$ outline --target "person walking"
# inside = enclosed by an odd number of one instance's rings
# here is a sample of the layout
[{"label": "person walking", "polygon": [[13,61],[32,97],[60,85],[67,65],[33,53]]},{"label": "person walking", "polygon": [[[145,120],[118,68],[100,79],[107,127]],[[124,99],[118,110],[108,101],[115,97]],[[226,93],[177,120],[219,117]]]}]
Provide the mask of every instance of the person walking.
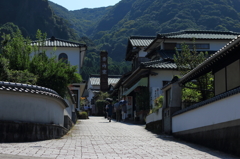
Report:
[{"label": "person walking", "polygon": [[119,115],[121,115],[121,111],[120,106],[118,98],[115,104],[114,103],[114,107],[116,114],[116,121],[120,121],[121,116]]},{"label": "person walking", "polygon": [[114,106],[112,104],[112,99],[111,98],[107,98],[106,101],[108,102],[107,109],[107,113],[109,122],[111,122],[111,120],[113,112]]},{"label": "person walking", "polygon": [[126,118],[127,114],[127,101],[123,100],[120,101],[122,112],[122,121],[124,122]]}]

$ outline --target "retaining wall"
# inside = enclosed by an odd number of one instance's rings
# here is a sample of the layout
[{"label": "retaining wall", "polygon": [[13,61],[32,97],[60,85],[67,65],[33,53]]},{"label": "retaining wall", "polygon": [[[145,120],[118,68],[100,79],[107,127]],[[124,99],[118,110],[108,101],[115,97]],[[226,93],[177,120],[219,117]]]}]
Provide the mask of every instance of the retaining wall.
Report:
[{"label": "retaining wall", "polygon": [[58,138],[64,134],[67,129],[64,128],[64,110],[68,105],[56,92],[50,89],[38,86],[18,83],[4,82],[0,81],[0,124],[1,130],[0,141],[5,142],[31,141],[49,139],[54,138]]},{"label": "retaining wall", "polygon": [[55,139],[60,138],[67,133],[68,130],[65,128],[61,126],[55,125],[45,124],[27,123],[23,122],[5,121],[0,121],[0,142],[28,142],[44,140],[51,139]]},{"label": "retaining wall", "polygon": [[240,88],[232,91],[219,95],[213,98],[198,104],[194,105],[190,107],[185,110],[180,111],[175,114],[172,119],[172,129],[174,136],[213,148],[240,156],[240,109],[239,105],[240,101]]},{"label": "retaining wall", "polygon": [[146,129],[156,133],[161,133],[163,131],[162,128],[162,108],[160,108],[157,113],[153,113],[149,114],[146,118]]}]

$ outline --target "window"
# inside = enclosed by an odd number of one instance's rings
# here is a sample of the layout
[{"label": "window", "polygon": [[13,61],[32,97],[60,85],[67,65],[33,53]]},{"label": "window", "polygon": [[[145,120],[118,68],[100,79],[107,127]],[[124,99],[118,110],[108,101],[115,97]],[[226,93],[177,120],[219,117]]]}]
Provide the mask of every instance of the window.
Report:
[{"label": "window", "polygon": [[68,58],[67,54],[63,53],[61,53],[58,58],[58,60],[62,60],[63,62],[67,64],[68,62]]},{"label": "window", "polygon": [[[197,49],[210,49],[210,44],[205,44],[207,43],[203,44],[198,44],[200,43],[196,44],[185,44],[188,45],[189,49],[193,49],[195,45],[196,50]],[[181,45],[183,44],[177,44],[176,47],[177,49],[181,49]]]},{"label": "window", "polygon": [[162,86],[164,86],[170,82],[171,81],[162,81]]}]

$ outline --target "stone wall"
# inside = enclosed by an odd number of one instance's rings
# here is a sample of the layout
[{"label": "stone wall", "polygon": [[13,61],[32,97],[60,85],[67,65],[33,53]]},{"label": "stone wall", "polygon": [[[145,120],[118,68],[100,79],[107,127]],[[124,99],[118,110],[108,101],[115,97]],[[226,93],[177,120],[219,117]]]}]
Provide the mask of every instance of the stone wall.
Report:
[{"label": "stone wall", "polygon": [[230,91],[226,92],[204,101],[200,102],[189,107],[185,109],[179,111],[173,114],[172,123],[172,129],[173,135],[177,137],[213,148],[240,156],[240,109],[239,105],[240,101],[240,88],[237,88]]},{"label": "stone wall", "polygon": [[162,125],[162,120],[158,120],[158,121],[151,122],[147,124],[146,125],[146,129],[155,133],[159,133],[158,134],[163,132]]},{"label": "stone wall", "polygon": [[233,121],[214,125],[215,126],[207,126],[190,130],[176,133],[174,133],[174,136],[178,138],[184,139],[184,140],[203,145],[212,148],[222,151],[240,156],[240,134],[239,136],[240,129],[240,125],[237,123],[240,123],[240,120],[235,120],[237,121]]},{"label": "stone wall", "polygon": [[0,121],[0,142],[28,142],[45,140],[50,139],[55,139],[60,138],[67,133],[68,130],[63,127],[55,125],[45,124],[39,124],[22,122],[6,121]]},{"label": "stone wall", "polygon": [[73,127],[74,123],[73,122],[68,115],[65,115],[64,118],[64,127],[69,130]]}]

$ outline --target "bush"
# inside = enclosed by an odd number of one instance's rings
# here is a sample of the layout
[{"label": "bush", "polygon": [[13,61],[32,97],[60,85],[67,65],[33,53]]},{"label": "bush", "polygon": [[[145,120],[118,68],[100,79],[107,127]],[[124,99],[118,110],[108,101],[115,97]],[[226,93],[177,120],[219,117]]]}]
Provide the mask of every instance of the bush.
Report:
[{"label": "bush", "polygon": [[78,118],[81,119],[90,119],[88,117],[88,113],[84,111],[83,112],[79,112],[79,114]]},{"label": "bush", "polygon": [[104,109],[106,105],[106,101],[104,100],[97,100],[95,104],[97,109],[97,115],[102,116],[104,115],[104,111],[106,111]]}]

